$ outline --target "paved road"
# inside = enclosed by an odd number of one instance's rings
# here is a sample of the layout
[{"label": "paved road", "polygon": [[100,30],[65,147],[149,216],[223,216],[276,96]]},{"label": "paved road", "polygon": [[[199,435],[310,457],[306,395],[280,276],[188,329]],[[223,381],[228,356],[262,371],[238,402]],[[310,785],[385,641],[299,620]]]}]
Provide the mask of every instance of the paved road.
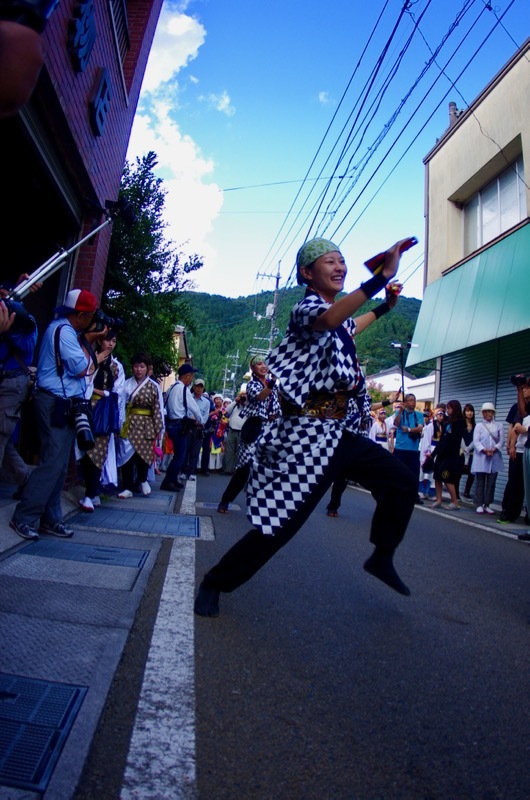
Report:
[{"label": "paved road", "polygon": [[[397,558],[398,569],[412,590],[412,598],[402,598],[363,572],[361,564],[369,552],[368,534],[373,501],[367,493],[349,488],[339,519],[327,519],[323,503],[299,535],[249,583],[231,595],[223,595],[220,618],[196,620],[197,768],[199,800],[284,800],[332,800],[444,800],[451,798],[526,800],[530,797],[529,633],[530,609],[529,584],[530,548],[516,539],[462,524],[456,514],[441,515],[421,508],[415,510],[409,532]],[[249,526],[241,512],[215,518],[216,541],[197,543],[198,578]],[[200,481],[198,499],[218,497],[222,478]]]},{"label": "paved road", "polygon": [[[530,798],[528,746],[528,566],[530,547],[515,540],[517,528],[500,526],[492,519],[477,522],[472,510],[455,514],[417,509],[397,563],[414,596],[401,598],[363,572],[372,502],[367,494],[349,488],[339,519],[327,519],[322,506],[299,535],[248,585],[222,600],[222,616],[217,620],[195,619],[191,613],[196,579],[249,526],[242,511],[223,517],[214,511],[227,478],[215,476],[189,484],[177,498],[154,489],[150,498],[107,502],[91,516],[79,515],[75,498],[69,498],[76,535],[63,543],[45,536],[37,545],[20,541],[6,525],[14,506],[9,492],[0,493],[0,779],[0,800],[216,800],[325,798],[359,800],[406,798]],[[200,515],[200,541],[188,534]],[[20,789],[12,788],[17,769],[22,777]]]}]

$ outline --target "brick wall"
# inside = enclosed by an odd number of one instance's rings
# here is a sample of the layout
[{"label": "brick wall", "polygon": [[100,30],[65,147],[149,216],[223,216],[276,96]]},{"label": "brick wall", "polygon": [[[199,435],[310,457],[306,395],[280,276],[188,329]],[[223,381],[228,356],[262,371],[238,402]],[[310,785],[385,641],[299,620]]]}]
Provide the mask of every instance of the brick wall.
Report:
[{"label": "brick wall", "polygon": [[[46,69],[50,84],[53,88],[55,107],[47,122],[73,183],[78,189],[80,198],[88,196],[104,205],[105,201],[117,198],[130,132],[145,68],[161,6],[162,0],[131,0],[127,5],[130,45],[123,67],[125,87],[120,67],[120,59],[115,43],[108,0],[94,0],[95,12],[96,39],[86,67],[81,73],[74,70],[68,48],[69,25],[78,6],[71,0],[64,0],[58,6],[51,18],[45,33]],[[72,286],[91,289],[99,298],[101,293],[112,226],[108,226],[92,240],[77,251],[75,269]],[[90,124],[89,105],[103,68],[107,70],[110,79],[111,97],[102,135],[95,135]],[[80,236],[86,235],[95,225],[94,212],[88,206]]]}]

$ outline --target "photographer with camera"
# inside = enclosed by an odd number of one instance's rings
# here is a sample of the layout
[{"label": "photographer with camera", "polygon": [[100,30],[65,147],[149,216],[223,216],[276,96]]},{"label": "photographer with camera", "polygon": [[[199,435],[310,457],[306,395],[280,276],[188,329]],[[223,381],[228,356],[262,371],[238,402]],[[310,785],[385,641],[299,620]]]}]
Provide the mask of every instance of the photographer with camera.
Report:
[{"label": "photographer with camera", "polygon": [[15,510],[9,526],[23,539],[38,540],[39,532],[67,538],[73,535],[73,530],[65,526],[62,520],[61,495],[75,433],[75,424],[81,422],[82,434],[87,434],[85,425],[87,421],[82,409],[85,402],[85,377],[89,369],[90,363],[78,340],[78,334],[89,327],[97,307],[96,297],[88,290],[72,289],[67,295],[63,305],[56,309],[57,318],[50,324],[44,334],[40,349],[37,368],[37,390],[35,394],[35,404],[40,440],[39,462],[23,489],[22,497]]},{"label": "photographer with camera", "polygon": [[[392,422],[394,430],[394,455],[410,469],[419,482],[420,466],[420,457],[419,448],[423,427],[423,415],[416,411],[416,398],[414,394],[409,393],[404,396],[404,401],[394,415]],[[422,505],[423,501],[418,496],[415,504]]]},{"label": "photographer with camera", "polygon": [[[7,298],[15,287],[9,283],[2,283],[0,287],[0,298],[4,298],[1,305],[5,319],[10,319],[10,323],[5,330],[0,329],[0,463],[12,473],[19,487],[23,487],[32,471],[21,457],[12,440],[13,433],[20,419],[22,406],[30,395],[34,380],[34,370],[32,366],[38,331],[35,319],[18,303],[13,303]],[[26,273],[19,277],[17,284],[28,278]],[[35,284],[35,292],[42,284]]]},{"label": "photographer with camera", "polygon": [[241,432],[245,419],[244,415],[247,399],[245,391],[240,391],[234,400],[227,406],[226,411],[228,418],[227,436],[225,441],[224,460],[223,466],[225,474],[233,474],[236,467],[237,457],[237,453],[240,441]]}]

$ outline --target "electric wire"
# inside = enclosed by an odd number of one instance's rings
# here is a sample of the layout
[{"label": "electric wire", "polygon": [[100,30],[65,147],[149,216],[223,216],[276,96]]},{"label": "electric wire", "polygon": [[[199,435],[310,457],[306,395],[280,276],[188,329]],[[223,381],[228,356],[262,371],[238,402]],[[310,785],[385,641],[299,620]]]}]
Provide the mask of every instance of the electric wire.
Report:
[{"label": "electric wire", "polygon": [[[456,82],[452,81],[451,87],[438,104],[425,123],[420,129],[398,161],[394,166],[379,188],[362,210],[348,230],[344,235],[340,241],[342,242],[355,226],[362,215],[366,211],[368,207],[378,194],[381,188],[395,170],[406,154],[412,145],[416,140],[425,127],[448,94],[452,87],[453,89]],[[497,22],[482,41],[458,76],[457,80],[459,80],[491,35],[495,29],[499,21]],[[348,212],[341,221],[331,235],[333,239],[353,207],[352,205]],[[508,7],[504,12],[503,17],[507,13],[516,0],[512,0]],[[391,147],[385,156],[381,161],[377,169],[379,169],[391,150]],[[294,267],[287,281],[287,285],[289,285],[291,277],[294,271]],[[354,206],[364,191],[364,188],[357,197]],[[370,178],[369,181],[373,179],[375,171]],[[487,10],[486,6],[483,10]]]}]

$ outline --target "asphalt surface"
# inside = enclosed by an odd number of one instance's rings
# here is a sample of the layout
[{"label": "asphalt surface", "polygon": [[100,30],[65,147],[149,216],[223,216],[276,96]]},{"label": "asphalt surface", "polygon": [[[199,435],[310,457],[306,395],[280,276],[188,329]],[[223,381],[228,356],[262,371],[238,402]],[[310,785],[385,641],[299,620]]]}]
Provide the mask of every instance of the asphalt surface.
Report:
[{"label": "asphalt surface", "polygon": [[[338,519],[325,516],[325,499],[299,534],[248,583],[230,595],[221,595],[221,617],[196,621],[197,752],[199,798],[378,800],[458,798],[520,800],[530,798],[530,718],[527,701],[530,673],[528,638],[530,617],[528,582],[530,548],[515,538],[525,526],[502,527],[491,519],[477,523],[474,508],[454,513],[417,508],[395,563],[412,592],[412,598],[401,597],[362,571],[362,564],[371,550],[368,540],[373,501],[367,492],[348,489]],[[197,545],[199,577],[249,527],[240,512],[215,520],[216,542]]]},{"label": "asphalt surface", "polygon": [[417,509],[396,563],[413,596],[401,598],[361,570],[369,550],[368,534],[373,502],[367,493],[349,487],[338,520],[326,518],[323,504],[299,534],[248,585],[221,599],[221,617],[215,621],[193,618],[194,581],[249,527],[240,502],[224,517],[214,510],[228,478],[218,475],[192,482],[178,495],[159,492],[157,481],[150,498],[110,499],[92,515],[80,515],[76,493],[63,495],[64,512],[76,531],[71,540],[42,537],[38,543],[23,542],[7,526],[15,504],[8,486],[0,492],[0,798],[57,800],[274,798],[515,798],[530,798],[527,696],[528,687],[529,547],[515,539],[524,526],[499,526],[494,518],[478,519],[472,508],[457,512]]}]

